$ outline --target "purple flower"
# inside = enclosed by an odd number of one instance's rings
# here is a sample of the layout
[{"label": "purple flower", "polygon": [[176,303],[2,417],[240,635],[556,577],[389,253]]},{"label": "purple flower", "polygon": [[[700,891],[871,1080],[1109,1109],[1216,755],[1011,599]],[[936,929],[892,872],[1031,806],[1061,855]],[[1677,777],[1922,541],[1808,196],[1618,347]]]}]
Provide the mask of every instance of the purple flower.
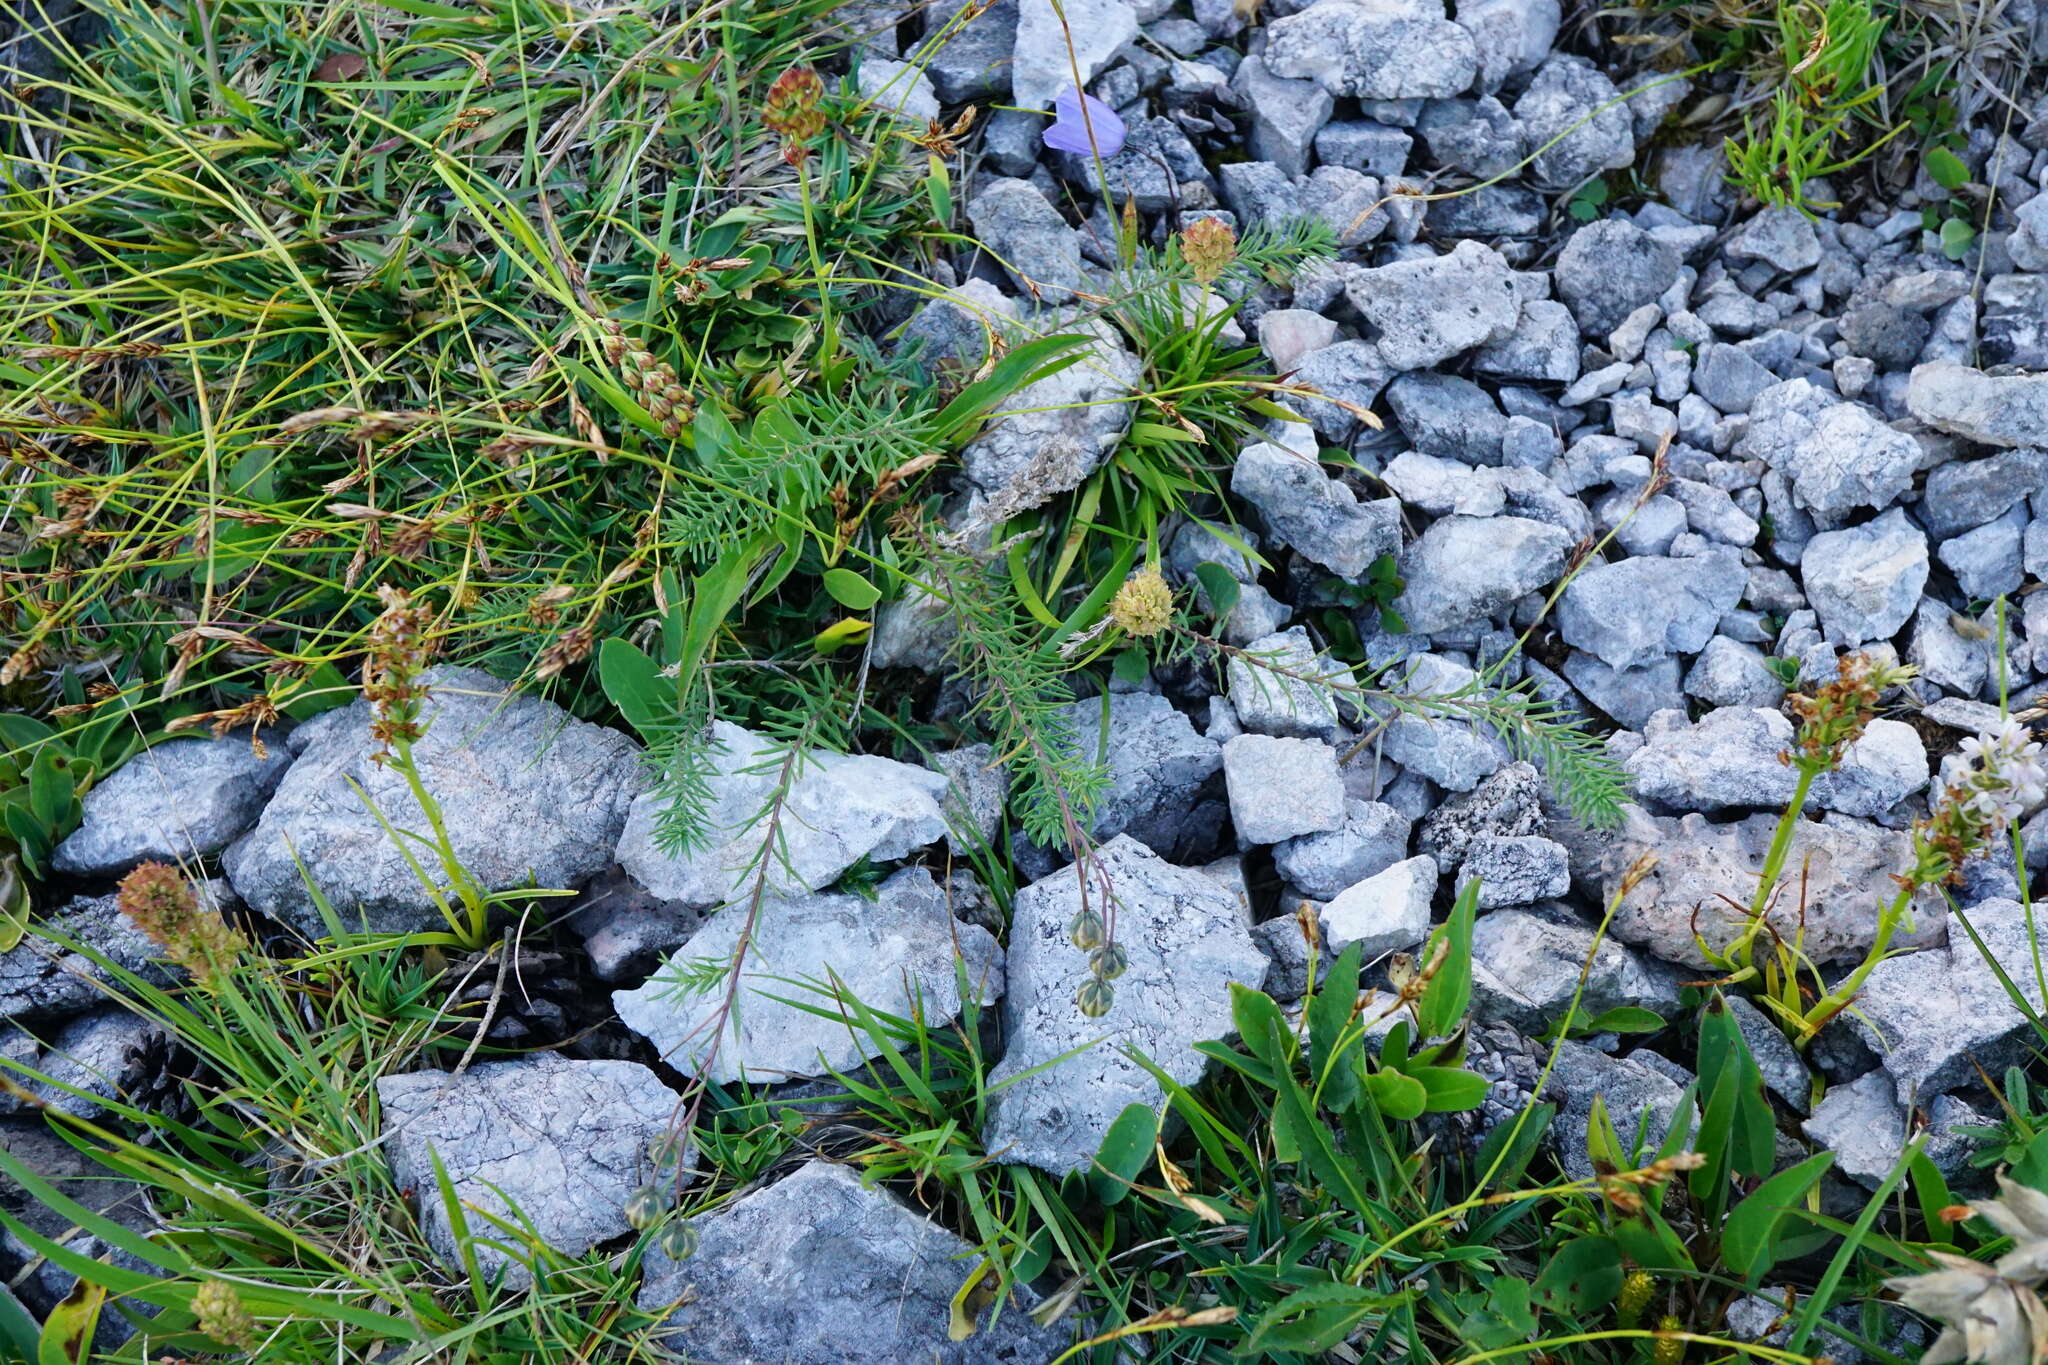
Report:
[{"label": "purple flower", "polygon": [[1055,121],[1043,134],[1044,143],[1052,149],[1086,155],[1096,151],[1105,160],[1115,156],[1124,146],[1127,130],[1124,122],[1108,105],[1070,85],[1054,100]]}]

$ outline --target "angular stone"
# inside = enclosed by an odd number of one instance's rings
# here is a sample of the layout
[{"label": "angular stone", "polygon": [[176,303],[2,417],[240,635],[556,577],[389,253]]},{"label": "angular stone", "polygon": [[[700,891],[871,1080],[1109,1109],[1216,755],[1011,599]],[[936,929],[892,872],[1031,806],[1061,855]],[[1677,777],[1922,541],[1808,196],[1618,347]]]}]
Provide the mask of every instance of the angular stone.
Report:
[{"label": "angular stone", "polygon": [[1398,565],[1405,589],[1394,605],[1413,633],[1430,634],[1503,616],[1517,600],[1555,581],[1575,540],[1558,527],[1519,517],[1497,516],[1483,518],[1453,515],[1441,518],[1401,554]]},{"label": "angular stone", "polygon": [[[660,898],[692,907],[714,906],[750,891],[757,877],[775,894],[823,890],[862,857],[879,864],[895,861],[945,836],[949,829],[941,806],[948,779],[927,769],[875,756],[815,752],[791,759],[780,745],[729,722],[717,721],[711,727],[707,802],[700,839],[686,851],[668,852],[661,847],[657,822],[666,797],[653,790],[634,800],[616,851],[619,864],[641,885]],[[772,827],[763,818],[780,786],[785,765],[791,765],[791,780]],[[778,846],[762,857],[765,842],[773,836]]]},{"label": "angular stone", "polygon": [[1057,1355],[1073,1336],[1067,1325],[1038,1326],[1028,1314],[1039,1298],[1026,1284],[1012,1287],[1012,1300],[985,1310],[972,1337],[955,1341],[950,1335],[951,1308],[971,1245],[883,1190],[866,1187],[849,1168],[814,1159],[771,1186],[744,1195],[699,1221],[699,1247],[679,1263],[654,1246],[645,1251],[639,1306],[661,1316],[664,1345],[693,1359],[785,1365],[898,1365],[911,1361],[948,1365],[1036,1365]]},{"label": "angular stone", "polygon": [[1510,77],[1535,71],[1548,56],[1562,21],[1559,0],[1461,0],[1456,6],[1456,22],[1472,33],[1480,61],[1480,88],[1491,91]]},{"label": "angular stone", "polygon": [[[1746,912],[1777,824],[1777,815],[1759,814],[1727,824],[1713,825],[1697,812],[1677,819],[1654,818],[1631,805],[1621,830],[1611,837],[1601,862],[1602,900],[1618,893],[1624,872],[1645,851],[1658,854],[1656,867],[1622,900],[1612,925],[1613,935],[1668,961],[1703,970],[1714,965],[1699,949],[1695,934],[1716,950],[1724,949],[1748,923]],[[1906,835],[1835,813],[1820,821],[1802,821],[1796,826],[1781,886],[1766,914],[1772,928],[1820,964],[1859,960],[1874,939],[1879,911],[1898,891],[1892,876],[1908,868],[1912,852]],[[1942,942],[1947,918],[1938,890],[1916,898],[1914,930],[1897,935],[1895,948]]]},{"label": "angular stone", "polygon": [[1504,508],[1506,499],[1502,481],[1494,471],[1409,450],[1399,453],[1381,472],[1381,482],[1398,496],[1407,509],[1441,517],[1454,512],[1472,519],[1492,518]]},{"label": "angular stone", "polygon": [[1090,833],[1100,841],[1126,833],[1169,859],[1185,849],[1187,822],[1224,764],[1218,742],[1197,734],[1191,721],[1163,697],[1143,692],[1109,696],[1106,728],[1102,698],[1084,699],[1064,709],[1072,735],[1083,753],[1100,758],[1108,769],[1109,785],[1098,804]]},{"label": "angular stone", "polygon": [[1803,379],[1793,379],[1764,390],[1751,406],[1749,425],[1735,452],[1740,459],[1761,459],[1790,480],[1794,503],[1829,524],[1860,508],[1884,509],[1908,489],[1923,457],[1918,441],[1884,423],[1863,405],[1837,401]]},{"label": "angular stone", "polygon": [[1426,454],[1478,466],[1498,466],[1501,462],[1501,441],[1507,420],[1487,393],[1471,381],[1457,376],[1420,372],[1401,375],[1390,384],[1385,395],[1398,423],[1416,449]]},{"label": "angular stone", "polygon": [[1983,949],[1967,933],[1953,932],[1947,946],[1898,955],[1876,964],[1859,995],[1852,1028],[1879,1054],[1901,1105],[1912,1106],[1975,1080],[1980,1069],[1994,1076],[2023,1052],[2035,1033],[1991,963],[1996,962],[2035,1016],[2043,1010],[2042,988],[2032,969],[2034,946],[2028,928],[2030,912],[2014,900],[1985,900],[1964,912]]},{"label": "angular stone", "polygon": [[[1725,707],[1706,712],[1697,723],[1687,723],[1680,712],[1663,713],[1644,730],[1644,744],[1624,762],[1640,796],[1675,809],[1712,811],[1782,806],[1793,795],[1797,773],[1778,758],[1795,745],[1791,722],[1776,709]],[[1858,741],[1847,748],[1836,770],[1816,778],[1808,797],[1810,806],[1865,818],[1881,817],[1928,784],[1928,762],[1917,730],[1902,722],[1880,717],[1871,721]]]},{"label": "angular stone", "polygon": [[[1464,351],[1509,336],[1520,318],[1520,305],[1509,269],[1497,253],[1479,242],[1461,240],[1449,255],[1404,261],[1357,272],[1346,286],[1346,296],[1378,333],[1377,346],[1386,363],[1396,371],[1428,369]],[[1322,4],[1348,5],[1349,0],[1321,0]]]},{"label": "angular stone", "polygon": [[1432,854],[1447,876],[1459,868],[1470,846],[1479,839],[1535,835],[1545,831],[1542,777],[1531,763],[1517,762],[1500,769],[1468,793],[1447,800],[1435,806],[1421,821],[1417,841],[1418,852]]},{"label": "angular stone", "polygon": [[2024,499],[2048,487],[2048,447],[2033,446],[2006,450],[1983,459],[1950,461],[1929,472],[1918,509],[1919,517],[1930,536],[1939,541],[1994,521]]},{"label": "angular stone", "polygon": [[2048,369],[2048,275],[2000,275],[1986,283],[1983,294],[1983,313],[1980,325],[1980,354],[1986,365],[2013,365],[2035,370]]},{"label": "angular stone", "polygon": [[1570,887],[1568,852],[1563,846],[1539,835],[1516,836],[1482,836],[1470,841],[1458,874],[1456,888],[1461,894],[1470,881],[1480,882],[1477,904],[1482,911],[1524,905],[1565,895]]},{"label": "angular stone", "polygon": [[[1659,298],[1678,280],[1681,261],[1678,253],[1626,219],[1610,218],[1582,226],[1567,240],[1557,260],[1554,281],[1558,296],[1571,310],[1584,333],[1604,339],[1637,308]],[[1626,124],[1626,111],[1616,109],[1622,120]]]},{"label": "angular stone", "polygon": [[1303,354],[1289,382],[1306,387],[1324,399],[1297,395],[1293,402],[1306,413],[1319,437],[1334,443],[1345,442],[1360,424],[1352,408],[1370,409],[1395,371],[1374,342],[1348,339]]},{"label": "angular stone", "polygon": [[1849,647],[1893,638],[1915,610],[1928,577],[1928,549],[1925,535],[1908,521],[1902,510],[1894,508],[1875,520],[1849,529],[1814,534],[1799,561],[1806,593],[1830,642]]},{"label": "angular stone", "polygon": [[1813,224],[1795,208],[1778,206],[1763,208],[1729,236],[1723,247],[1724,254],[1735,261],[1761,261],[1783,273],[1798,273],[1819,264],[1823,252]]},{"label": "angular stone", "polygon": [[1241,840],[1251,844],[1274,844],[1297,836],[1339,829],[1346,816],[1344,789],[1333,748],[1322,741],[1247,734],[1235,737],[1222,746],[1222,758],[1233,823]]},{"label": "angular stone", "polygon": [[1693,653],[1705,647],[1723,615],[1737,606],[1747,585],[1747,572],[1733,555],[1709,554],[1686,559],[1638,557],[1586,569],[1573,580],[1558,603],[1558,632],[1569,643],[1617,669],[1641,666],[1672,653]]},{"label": "angular stone", "polygon": [[914,349],[930,373],[949,371],[956,375],[971,375],[986,361],[1002,327],[1017,321],[1018,305],[985,279],[971,278],[958,287],[921,305],[898,337],[894,347],[900,354]]},{"label": "angular stone", "polygon": [[1040,323],[1056,330],[1089,333],[1095,338],[1077,363],[1019,389],[1003,401],[1004,410],[961,453],[967,476],[990,495],[980,514],[985,523],[994,523],[1035,507],[1077,485],[1106,460],[1126,432],[1132,415],[1128,398],[1140,378],[1140,364],[1105,323],[1069,322],[1056,315]]},{"label": "angular stone", "polygon": [[1231,657],[1226,667],[1229,700],[1242,727],[1251,733],[1334,740],[1340,723],[1339,691],[1310,681],[1320,675],[1341,686],[1355,687],[1345,666],[1318,653],[1301,626],[1250,642],[1242,655]]},{"label": "angular stone", "polygon": [[1363,959],[1370,961],[1385,953],[1411,947],[1428,937],[1433,900],[1439,876],[1435,860],[1425,855],[1404,860],[1344,890],[1320,909],[1320,925],[1327,951],[1338,954],[1354,943],[1362,944]]},{"label": "angular stone", "polygon": [[[1635,140],[1629,111],[1612,82],[1584,57],[1557,53],[1544,62],[1514,105],[1515,114],[1526,124],[1528,145],[1537,149],[1528,172],[1532,182],[1545,187],[1567,188],[1599,171],[1630,166],[1635,158]],[[1598,330],[1602,336],[1613,329],[1611,324]]]},{"label": "angular stone", "polygon": [[1767,1088],[1797,1113],[1806,1113],[1810,1107],[1812,1074],[1805,1061],[1777,1022],[1740,993],[1728,992],[1722,996],[1757,1066]]},{"label": "angular stone", "polygon": [[1323,163],[1342,166],[1382,178],[1397,177],[1405,172],[1413,138],[1410,133],[1369,120],[1331,122],[1315,135],[1314,144],[1316,155]]},{"label": "angular stone", "polygon": [[1450,97],[1467,90],[1478,71],[1478,54],[1470,32],[1442,18],[1441,8],[1418,5],[1363,5],[1344,0],[1320,0],[1299,12],[1268,23],[1265,65],[1277,76],[1318,80],[1332,95],[1355,97],[1363,101]]},{"label": "angular stone", "polygon": [[465,1208],[479,1264],[487,1274],[503,1269],[508,1286],[532,1281],[520,1236],[495,1227],[490,1217],[526,1225],[554,1250],[571,1257],[632,1231],[623,1208],[629,1196],[648,1179],[650,1146],[676,1122],[680,1098],[650,1068],[628,1061],[576,1060],[543,1051],[513,1060],[476,1062],[458,1076],[434,1070],[383,1076],[375,1082],[390,1142],[385,1146],[395,1185],[414,1190],[428,1243],[450,1269],[463,1266],[462,1254],[437,1184],[436,1155]]},{"label": "angular stone", "polygon": [[[944,892],[922,867],[902,869],[881,884],[874,900],[850,893],[821,893],[735,902],[719,910],[653,977],[636,989],[613,992],[613,1003],[625,1025],[650,1040],[667,1064],[718,1083],[775,1083],[851,1070],[881,1051],[868,1034],[812,1012],[847,997],[891,1016],[918,1013],[936,1027],[952,1020],[961,1009],[954,964],[964,961],[966,981],[980,1004],[990,1004],[1004,992],[1004,956],[987,929],[954,921]],[[725,1012],[730,966],[746,938],[742,988],[729,1014]],[[700,970],[708,963],[726,968],[715,973]]]},{"label": "angular stone", "polygon": [[1581,362],[1578,325],[1567,305],[1547,298],[1522,302],[1517,323],[1509,335],[1480,347],[1473,356],[1473,370],[1484,375],[1537,382],[1571,383],[1580,376]]},{"label": "angular stone", "polygon": [[983,185],[968,203],[967,215],[977,239],[994,254],[1023,294],[1036,295],[1051,304],[1065,303],[1082,281],[1084,271],[1080,236],[1037,188],[1025,179],[996,178]]},{"label": "angular stone", "polygon": [[1633,1057],[1615,1058],[1567,1039],[1558,1043],[1556,1062],[1543,1097],[1560,1105],[1551,1127],[1565,1174],[1574,1179],[1590,1179],[1594,1173],[1585,1138],[1594,1100],[1599,1097],[1625,1148],[1633,1151],[1640,1133],[1646,1159],[1654,1153],[1685,1107],[1685,1089],[1662,1070]]},{"label": "angular stone", "polygon": [[888,60],[870,55],[861,62],[855,76],[855,87],[859,98],[874,108],[891,112],[921,129],[940,116],[939,101],[927,76],[919,67],[910,63]]},{"label": "angular stone", "polygon": [[1949,361],[1921,365],[1912,372],[1905,398],[1908,411],[1925,424],[1987,444],[2007,447],[2039,445],[2048,429],[2048,373],[1993,376]]},{"label": "angular stone", "polygon": [[1778,383],[1779,378],[1741,347],[1716,340],[1700,348],[1692,376],[1692,388],[1723,414],[1748,413],[1761,394]]},{"label": "angular stone", "polygon": [[968,857],[974,849],[993,847],[1009,792],[1009,776],[989,744],[976,744],[929,755],[934,768],[948,779],[948,787],[941,806],[948,824],[947,846],[957,856]]},{"label": "angular stone", "polygon": [[1327,475],[1316,462],[1295,451],[1264,441],[1246,446],[1235,459],[1230,490],[1257,508],[1274,538],[1343,578],[1354,578],[1366,571],[1378,557],[1398,553],[1400,546],[1399,501],[1387,499],[1361,503],[1349,486]]},{"label": "angular stone", "polygon": [[[1008,1042],[1003,1059],[987,1078],[991,1097],[982,1145],[998,1161],[1032,1164],[1057,1175],[1088,1168],[1109,1126],[1129,1103],[1156,1105],[1165,1097],[1158,1081],[1129,1055],[1135,1050],[1180,1084],[1194,1085],[1209,1067],[1193,1043],[1228,1036],[1233,1029],[1228,988],[1233,983],[1256,988],[1268,970],[1267,958],[1254,946],[1235,897],[1198,870],[1174,867],[1126,836],[1098,847],[1086,869],[1064,868],[1023,889],[1014,897],[1003,1021]],[[1087,974],[1087,955],[1069,941],[1070,923],[1084,904],[1105,917],[1104,889],[1114,901],[1115,940],[1129,958],[1108,1013],[1092,1020],[1076,1009],[1074,993]]]},{"label": "angular stone", "polygon": [[1305,355],[1330,345],[1335,339],[1338,325],[1332,320],[1307,309],[1272,309],[1261,315],[1256,328],[1260,346],[1277,373],[1292,373]]},{"label": "angular stone", "polygon": [[1014,103],[1029,108],[1050,109],[1059,91],[1074,84],[1076,68],[1084,89],[1124,47],[1138,37],[1138,19],[1131,5],[1122,0],[1073,0],[1056,8],[1051,0],[1021,0],[1010,73]]},{"label": "angular stone", "polygon": [[[1159,213],[1176,204],[1184,210],[1212,208],[1217,202],[1217,189],[1199,153],[1177,122],[1161,117],[1129,120],[1123,147],[1098,163],[1093,153],[1052,152],[1049,158],[1063,181],[1093,189],[1106,182],[1118,204],[1130,199],[1141,213]],[[1087,242],[1084,249],[1101,245]]]},{"label": "angular stone", "polygon": [[173,863],[199,860],[217,853],[252,826],[292,760],[290,751],[280,743],[259,757],[250,735],[239,733],[216,738],[175,739],[145,750],[96,783],[83,799],[83,823],[57,847],[52,862],[58,873],[89,877],[116,875],[150,858]]},{"label": "angular stone", "polygon": [[1453,791],[1469,791],[1511,760],[1503,742],[1483,725],[1464,718],[1462,707],[1432,707],[1431,697],[1467,697],[1479,675],[1468,667],[1427,653],[1405,660],[1405,668],[1383,678],[1380,685],[1407,693],[1414,709],[1399,712],[1389,703],[1377,703],[1373,709],[1386,723],[1380,749],[1392,761]]},{"label": "angular stone", "polygon": [[925,57],[925,71],[940,99],[950,105],[986,99],[1009,90],[1010,70],[1019,19],[1018,0],[993,0],[978,16],[964,23],[956,22],[958,11],[946,12],[935,6],[923,11],[923,32],[928,46]]},{"label": "angular stone", "polygon": [[1667,655],[1635,667],[1618,669],[1583,651],[1573,650],[1564,663],[1562,674],[1581,695],[1626,729],[1638,729],[1660,710],[1684,707],[1679,660]]},{"label": "angular stone", "polygon": [[1874,1191],[1892,1172],[1902,1154],[1907,1135],[1907,1116],[1898,1099],[1891,1075],[1879,1069],[1848,1085],[1830,1087],[1811,1117],[1801,1125],[1806,1137],[1836,1154],[1835,1170]]},{"label": "angular stone", "polygon": [[1766,656],[1755,646],[1717,634],[1700,654],[1685,677],[1685,693],[1715,707],[1776,707],[1786,689],[1780,677],[1771,671]]},{"label": "angular stone", "polygon": [[1406,858],[1412,823],[1403,813],[1381,802],[1346,799],[1344,824],[1335,830],[1302,835],[1282,841],[1274,847],[1275,863],[1282,877],[1311,897],[1327,899]]},{"label": "angular stone", "polygon": [[1329,92],[1313,80],[1288,79],[1273,74],[1262,59],[1254,55],[1241,60],[1230,84],[1251,107],[1250,149],[1254,158],[1278,164],[1290,177],[1305,177],[1310,170],[1310,148],[1318,131],[1330,120],[1334,102]]},{"label": "angular stone", "polygon": [[[35,1026],[35,1040],[42,1048],[31,1064],[46,1080],[10,1074],[10,1078],[46,1107],[85,1121],[107,1114],[105,1101],[118,1100],[131,1105],[138,1103],[137,1089],[162,1078],[167,1035],[162,1027],[119,1006],[108,1005],[57,1023]],[[0,1046],[0,1054],[13,1054],[23,1061],[22,1030],[14,1029],[15,1041]]]},{"label": "angular stone", "polygon": [[1678,1005],[1677,974],[1649,962],[1612,938],[1602,938],[1560,906],[1538,907],[1532,910],[1507,909],[1479,916],[1474,922],[1472,948],[1474,1017],[1484,1022],[1503,1022],[1532,1035],[1550,1027],[1564,1016],[1586,975],[1578,1016],[1587,1022],[1610,1010],[1631,1005],[1674,1015]]},{"label": "angular stone", "polygon": [[1946,540],[1937,549],[1936,558],[1951,572],[1964,599],[1985,600],[2018,592],[2023,580],[2022,542],[2028,519],[2025,508],[2016,508],[1996,520]]},{"label": "angular stone", "polygon": [[[618,732],[577,721],[549,701],[512,694],[507,684],[479,670],[441,666],[423,675],[431,690],[421,710],[425,733],[411,748],[421,782],[437,802],[456,859],[487,892],[530,886],[573,889],[609,865],[634,795],[646,784],[637,745]],[[406,932],[442,923],[419,867],[447,893],[436,858],[423,858],[392,830],[426,831],[430,825],[403,775],[373,757],[381,748],[370,732],[371,705],[360,700],[301,725],[292,738],[299,751],[253,829],[228,848],[223,860],[228,879],[249,906],[315,938],[328,932],[301,879],[309,875],[347,926],[366,923],[371,932]]]}]

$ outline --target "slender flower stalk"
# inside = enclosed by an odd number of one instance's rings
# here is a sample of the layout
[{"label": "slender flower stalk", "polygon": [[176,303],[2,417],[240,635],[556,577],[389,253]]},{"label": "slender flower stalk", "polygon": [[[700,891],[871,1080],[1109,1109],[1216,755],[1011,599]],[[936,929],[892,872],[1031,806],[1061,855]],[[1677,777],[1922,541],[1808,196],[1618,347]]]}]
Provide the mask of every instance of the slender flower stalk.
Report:
[{"label": "slender flower stalk", "polygon": [[2048,797],[2048,768],[2042,761],[2043,746],[2020,723],[2008,718],[1997,733],[1966,739],[1943,763],[1941,795],[1929,816],[1916,823],[1913,832],[1914,861],[1892,901],[1881,912],[1876,936],[1862,963],[1803,1015],[1798,1042],[1803,1045],[1852,1001],[1879,961],[1883,960],[1898,929],[1908,921],[1912,897],[1922,889],[1955,881],[1965,860],[1983,851],[2005,828]]}]

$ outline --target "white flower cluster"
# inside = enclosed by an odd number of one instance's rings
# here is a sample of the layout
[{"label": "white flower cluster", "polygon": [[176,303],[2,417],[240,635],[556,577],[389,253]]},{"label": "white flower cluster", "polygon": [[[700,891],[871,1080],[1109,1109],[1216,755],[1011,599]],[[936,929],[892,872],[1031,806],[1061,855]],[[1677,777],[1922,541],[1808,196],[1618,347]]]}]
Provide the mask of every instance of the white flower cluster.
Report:
[{"label": "white flower cluster", "polygon": [[1968,1207],[2015,1241],[2014,1247],[1990,1266],[1963,1256],[1930,1250],[1927,1254],[1938,1268],[1922,1275],[1893,1278],[1886,1282],[1904,1306],[1943,1322],[1944,1330],[1923,1357],[1923,1365],[2034,1365],[2048,1357],[2048,1313],[2036,1291],[2048,1274],[2048,1196],[1999,1175],[1997,1199],[1974,1201]]},{"label": "white flower cluster", "polygon": [[2026,727],[2008,717],[1996,735],[1984,734],[1963,741],[1957,753],[1944,760],[1942,778],[1947,795],[1993,829],[2018,819],[2048,798],[2048,765],[2043,762],[2043,744],[2032,739]]}]

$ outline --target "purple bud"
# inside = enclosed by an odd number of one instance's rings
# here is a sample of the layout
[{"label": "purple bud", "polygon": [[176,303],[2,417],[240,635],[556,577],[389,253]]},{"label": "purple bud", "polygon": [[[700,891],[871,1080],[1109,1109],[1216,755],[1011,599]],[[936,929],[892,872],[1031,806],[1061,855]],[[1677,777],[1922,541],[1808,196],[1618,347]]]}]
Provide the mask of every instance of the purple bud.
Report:
[{"label": "purple bud", "polygon": [[1053,150],[1084,154],[1097,153],[1106,160],[1115,156],[1124,146],[1127,131],[1125,123],[1108,105],[1070,85],[1058,95],[1054,103],[1055,121],[1043,134],[1044,143]]}]

